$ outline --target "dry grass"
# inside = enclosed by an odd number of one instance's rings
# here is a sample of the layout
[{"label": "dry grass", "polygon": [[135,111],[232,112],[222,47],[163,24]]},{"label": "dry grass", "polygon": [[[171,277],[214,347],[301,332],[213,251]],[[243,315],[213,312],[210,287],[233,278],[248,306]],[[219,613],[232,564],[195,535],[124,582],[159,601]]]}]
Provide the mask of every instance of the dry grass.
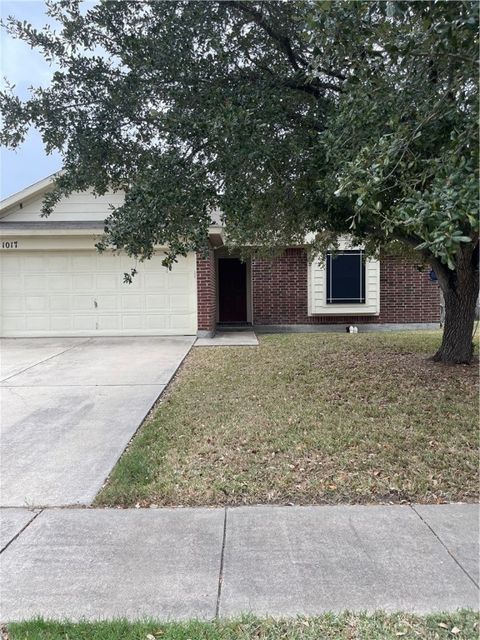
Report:
[{"label": "dry grass", "polygon": [[237,620],[217,620],[209,622],[191,621],[176,623],[161,623],[152,621],[128,622],[124,620],[74,623],[37,620],[15,623],[8,626],[9,640],[145,640],[149,638],[160,640],[395,640],[445,640],[453,638],[464,640],[474,640],[478,639],[479,623],[478,614],[472,611],[465,610],[454,613],[423,616],[400,613],[388,614],[379,612],[371,614],[359,613],[326,614],[320,617],[298,618],[284,620],[247,617]]},{"label": "dry grass", "polygon": [[478,437],[477,366],[446,367],[427,360],[440,341],[440,332],[408,332],[375,334],[299,334],[262,336],[259,347],[193,349],[176,380],[119,462],[97,500],[100,505],[202,505],[270,503],[353,503],[414,501],[429,502],[472,500],[478,496]]}]

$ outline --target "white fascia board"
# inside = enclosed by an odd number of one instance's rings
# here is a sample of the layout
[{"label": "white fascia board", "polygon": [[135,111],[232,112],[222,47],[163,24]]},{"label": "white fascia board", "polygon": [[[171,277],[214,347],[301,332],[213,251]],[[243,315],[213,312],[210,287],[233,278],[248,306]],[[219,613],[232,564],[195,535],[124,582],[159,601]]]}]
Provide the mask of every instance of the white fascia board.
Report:
[{"label": "white fascia board", "polygon": [[4,199],[0,203],[0,218],[5,216],[10,208],[24,201],[29,200],[34,197],[36,197],[42,193],[46,192],[53,187],[54,181],[58,173],[49,176]]}]

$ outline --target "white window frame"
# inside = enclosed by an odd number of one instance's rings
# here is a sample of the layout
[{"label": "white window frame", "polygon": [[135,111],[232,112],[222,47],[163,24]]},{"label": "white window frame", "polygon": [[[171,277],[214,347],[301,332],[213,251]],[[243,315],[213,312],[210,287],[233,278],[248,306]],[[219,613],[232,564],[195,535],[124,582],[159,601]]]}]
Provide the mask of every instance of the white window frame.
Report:
[{"label": "white window frame", "polygon": [[[328,292],[329,288],[331,294],[333,287],[333,280],[335,259],[336,255],[356,255],[359,259],[359,289],[360,293],[359,300],[355,302],[351,302],[351,298],[348,298],[350,304],[360,305],[366,303],[366,290],[364,290],[364,279],[366,284],[366,274],[367,270],[364,261],[364,253],[362,249],[354,250],[350,249],[336,252],[328,252],[326,256],[326,273],[330,272],[329,275],[329,283],[327,280],[326,298],[326,302],[328,305],[337,304],[342,304],[337,297],[335,303],[329,299]],[[363,297],[364,302],[360,302]]]},{"label": "white window frame", "polygon": [[[326,258],[316,258],[308,264],[308,316],[325,315],[337,315],[341,316],[356,315],[369,315],[378,316],[380,312],[380,260],[365,258],[365,303],[327,303]],[[347,239],[339,242],[338,251],[345,251],[352,250],[363,251],[365,247],[349,245]]]}]

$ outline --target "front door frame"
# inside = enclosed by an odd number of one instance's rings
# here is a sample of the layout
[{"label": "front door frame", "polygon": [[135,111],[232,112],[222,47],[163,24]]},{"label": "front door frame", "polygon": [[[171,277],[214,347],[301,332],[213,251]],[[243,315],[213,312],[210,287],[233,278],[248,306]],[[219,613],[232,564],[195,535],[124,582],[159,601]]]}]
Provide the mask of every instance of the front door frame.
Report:
[{"label": "front door frame", "polygon": [[[216,303],[216,323],[219,324],[219,265],[218,267],[219,258],[234,258],[241,259],[237,252],[230,253],[226,248],[222,247],[215,251],[215,281]],[[251,279],[251,258],[247,257],[244,261],[246,264],[246,289],[247,321],[246,319],[247,324],[252,324],[253,312],[252,314],[253,305]]]}]

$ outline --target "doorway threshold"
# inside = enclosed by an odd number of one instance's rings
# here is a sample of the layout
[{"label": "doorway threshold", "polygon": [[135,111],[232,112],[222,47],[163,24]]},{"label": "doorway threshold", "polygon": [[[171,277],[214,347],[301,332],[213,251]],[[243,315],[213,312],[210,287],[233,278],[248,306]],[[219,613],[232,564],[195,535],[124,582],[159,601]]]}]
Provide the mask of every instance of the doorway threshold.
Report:
[{"label": "doorway threshold", "polygon": [[240,322],[236,323],[232,322],[230,323],[217,323],[216,330],[218,332],[230,332],[253,331],[252,323]]}]

